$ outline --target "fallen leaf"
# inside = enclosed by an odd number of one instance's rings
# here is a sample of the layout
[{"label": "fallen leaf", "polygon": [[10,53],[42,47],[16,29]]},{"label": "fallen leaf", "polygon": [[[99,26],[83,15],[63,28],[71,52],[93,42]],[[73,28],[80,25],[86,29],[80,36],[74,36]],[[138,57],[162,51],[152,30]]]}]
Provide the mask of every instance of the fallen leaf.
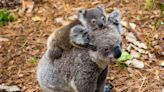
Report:
[{"label": "fallen leaf", "polygon": [[0,90],[4,90],[8,92],[20,92],[20,88],[18,86],[14,85],[15,86],[10,86],[0,85]]},{"label": "fallen leaf", "polygon": [[130,54],[133,56],[131,57],[138,58],[140,57],[140,55],[137,51],[133,50],[131,50]]},{"label": "fallen leaf", "polygon": [[4,38],[0,37],[0,42],[10,41],[9,40],[8,38]]},{"label": "fallen leaf", "polygon": [[36,22],[43,20],[38,16],[36,16],[31,19]]},{"label": "fallen leaf", "polygon": [[164,67],[164,61],[162,61],[160,65],[163,67]]},{"label": "fallen leaf", "polygon": [[136,41],[137,40],[133,33],[131,32],[127,34],[126,37],[126,38],[128,42],[132,42],[132,43]]},{"label": "fallen leaf", "polygon": [[136,59],[133,59],[131,63],[135,68],[143,69],[144,67],[144,63],[143,62]]},{"label": "fallen leaf", "polygon": [[124,63],[128,64],[126,65],[130,65],[130,64],[134,67],[139,69],[143,69],[144,67],[144,63],[143,62],[136,59],[132,59],[134,60],[130,60]]},{"label": "fallen leaf", "polygon": [[62,24],[62,26],[65,22],[63,18],[61,17],[57,18],[55,18],[55,22],[59,24]]},{"label": "fallen leaf", "polygon": [[162,88],[161,92],[164,92],[164,88]]},{"label": "fallen leaf", "polygon": [[137,40],[137,39],[132,32],[131,32],[127,34],[126,37],[126,38],[128,41],[129,42],[133,43],[135,45],[140,48],[147,49],[147,47],[145,43],[138,41]]},{"label": "fallen leaf", "polygon": [[78,18],[76,17],[78,16],[74,15],[67,18],[70,20],[74,20]]},{"label": "fallen leaf", "polygon": [[27,16],[31,16],[32,15],[32,11],[34,7],[34,1],[32,0],[22,0],[22,8],[20,12],[22,14],[26,13]]},{"label": "fallen leaf", "polygon": [[129,60],[125,62],[125,64],[130,65],[132,61],[133,60]]},{"label": "fallen leaf", "polygon": [[145,35],[144,35],[141,33],[134,30],[131,30],[131,32],[133,32],[137,39],[143,42],[145,41]]},{"label": "fallen leaf", "polygon": [[132,44],[131,47],[138,51],[140,53],[146,53],[146,51],[140,48],[139,48],[136,46]]},{"label": "fallen leaf", "polygon": [[129,23],[130,29],[131,27],[134,31],[136,27],[136,24],[134,23]]},{"label": "fallen leaf", "polygon": [[128,22],[126,21],[121,21],[122,26],[125,26],[123,27],[128,28]]}]

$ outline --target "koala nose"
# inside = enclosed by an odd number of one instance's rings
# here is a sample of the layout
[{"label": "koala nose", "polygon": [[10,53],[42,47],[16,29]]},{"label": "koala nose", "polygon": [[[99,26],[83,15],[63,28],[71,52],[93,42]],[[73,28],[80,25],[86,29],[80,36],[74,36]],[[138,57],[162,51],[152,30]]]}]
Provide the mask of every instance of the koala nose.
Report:
[{"label": "koala nose", "polygon": [[103,28],[105,26],[101,23],[99,23],[98,26],[99,28]]},{"label": "koala nose", "polygon": [[120,48],[118,47],[120,46],[116,46],[114,49],[114,58],[119,58],[120,57],[122,53]]}]

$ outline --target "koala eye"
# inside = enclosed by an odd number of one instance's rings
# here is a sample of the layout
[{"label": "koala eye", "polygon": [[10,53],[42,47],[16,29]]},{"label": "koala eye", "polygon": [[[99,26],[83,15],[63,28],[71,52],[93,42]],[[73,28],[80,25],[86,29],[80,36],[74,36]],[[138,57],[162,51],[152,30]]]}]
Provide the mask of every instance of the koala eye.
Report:
[{"label": "koala eye", "polygon": [[92,19],[91,22],[93,24],[97,23],[96,22],[96,19]]},{"label": "koala eye", "polygon": [[110,48],[105,48],[104,51],[108,51],[109,49]]},{"label": "koala eye", "polygon": [[85,30],[79,30],[80,34],[81,33]]},{"label": "koala eye", "polygon": [[122,41],[120,44],[121,48],[122,46]]},{"label": "koala eye", "polygon": [[100,18],[104,21],[105,21],[105,17],[103,16]]}]

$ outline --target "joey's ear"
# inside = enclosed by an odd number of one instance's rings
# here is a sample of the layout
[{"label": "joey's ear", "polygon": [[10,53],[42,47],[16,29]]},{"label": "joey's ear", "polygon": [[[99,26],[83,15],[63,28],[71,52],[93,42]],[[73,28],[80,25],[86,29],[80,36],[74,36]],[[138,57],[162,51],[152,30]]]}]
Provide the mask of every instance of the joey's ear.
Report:
[{"label": "joey's ear", "polygon": [[117,29],[118,30],[120,34],[122,34],[122,30],[121,19],[121,15],[120,10],[116,9],[114,9],[113,12],[110,13],[108,17],[108,22],[113,24],[116,25]]},{"label": "joey's ear", "polygon": [[77,14],[78,18],[80,18],[80,19],[85,17],[87,13],[87,10],[86,9],[82,9],[78,11]]},{"label": "joey's ear", "polygon": [[106,14],[106,13],[104,5],[100,4],[98,6],[97,4],[97,9],[99,9],[105,16]]},{"label": "joey's ear", "polygon": [[85,19],[86,18],[87,10],[86,9],[82,9],[78,11],[77,14],[78,19],[82,24],[83,26],[87,27],[88,26]]}]

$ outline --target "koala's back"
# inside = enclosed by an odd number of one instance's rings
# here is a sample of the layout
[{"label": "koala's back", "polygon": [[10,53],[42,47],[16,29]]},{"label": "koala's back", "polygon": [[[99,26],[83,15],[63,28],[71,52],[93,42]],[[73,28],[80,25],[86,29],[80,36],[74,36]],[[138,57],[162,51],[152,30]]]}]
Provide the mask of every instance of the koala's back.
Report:
[{"label": "koala's back", "polygon": [[[92,83],[98,78],[95,76],[98,76],[100,72],[100,70],[97,64],[93,62],[92,61],[89,56],[89,54],[87,50],[80,49],[76,48],[74,48],[69,51],[65,51],[61,59],[57,59],[53,62],[49,60],[46,53],[44,54],[39,63],[37,71],[37,78],[39,82],[40,85],[44,87],[41,88],[45,88],[46,92],[47,90],[51,90],[53,92],[74,92],[73,90],[77,89],[79,88],[77,86],[82,87],[81,85],[85,85],[85,83],[89,83],[89,80],[92,84],[96,84],[97,83]],[[76,86],[78,88],[73,88],[75,84]],[[80,83],[79,82],[79,80],[81,80]],[[77,79],[78,81],[76,81]]]}]

